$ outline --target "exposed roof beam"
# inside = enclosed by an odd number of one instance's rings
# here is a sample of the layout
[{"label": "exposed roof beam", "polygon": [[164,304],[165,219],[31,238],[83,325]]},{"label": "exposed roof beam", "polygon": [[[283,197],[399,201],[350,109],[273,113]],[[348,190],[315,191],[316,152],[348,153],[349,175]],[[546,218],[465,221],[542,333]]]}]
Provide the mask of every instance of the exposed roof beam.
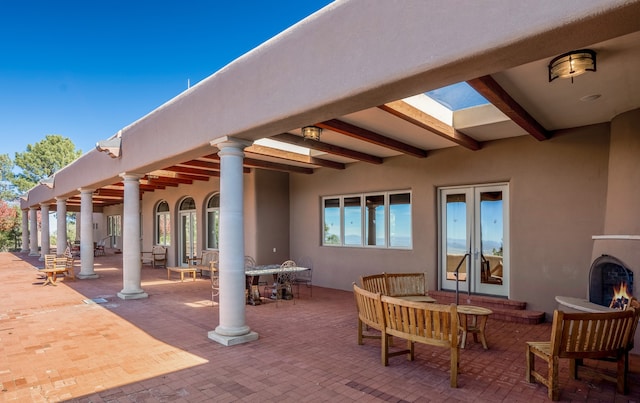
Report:
[{"label": "exposed roof beam", "polygon": [[277,163],[249,158],[245,157],[243,161],[244,165],[252,167],[280,171],[287,172],[291,172],[305,174],[311,174],[314,172],[313,168],[298,167],[291,165]]},{"label": "exposed roof beam", "polygon": [[376,145],[391,149],[409,155],[416,157],[423,158],[427,156],[427,152],[421,149],[399,141],[390,138],[374,132],[337,119],[332,119],[327,121],[315,124],[317,126],[329,130],[360,140]]},{"label": "exposed roof beam", "polygon": [[166,170],[188,174],[196,175],[219,177],[221,172],[217,171],[214,171],[194,168],[178,166],[173,166],[164,169]]},{"label": "exposed roof beam", "polygon": [[148,173],[148,175],[154,175],[159,176],[163,178],[168,178],[185,179],[194,181],[198,180],[203,181],[208,181],[210,176],[205,176],[185,174],[172,171],[164,170],[157,170]]},{"label": "exposed roof beam", "polygon": [[378,106],[378,108],[406,121],[431,132],[454,143],[474,151],[481,148],[481,144],[474,139],[458,131],[454,128],[413,106],[401,100]]},{"label": "exposed roof beam", "polygon": [[317,141],[306,140],[299,136],[288,133],[284,133],[270,137],[270,138],[287,143],[297,145],[311,149],[328,153],[364,162],[375,164],[383,164],[383,158],[333,145]]},{"label": "exposed roof beam", "polygon": [[345,164],[315,157],[278,149],[254,144],[244,150],[248,154],[272,157],[301,163],[310,164],[322,167],[337,169],[345,169]]},{"label": "exposed roof beam", "polygon": [[467,81],[468,84],[517,124],[535,138],[542,141],[550,138],[552,133],[547,130],[539,123],[519,104],[494,80],[491,76],[487,75]]}]

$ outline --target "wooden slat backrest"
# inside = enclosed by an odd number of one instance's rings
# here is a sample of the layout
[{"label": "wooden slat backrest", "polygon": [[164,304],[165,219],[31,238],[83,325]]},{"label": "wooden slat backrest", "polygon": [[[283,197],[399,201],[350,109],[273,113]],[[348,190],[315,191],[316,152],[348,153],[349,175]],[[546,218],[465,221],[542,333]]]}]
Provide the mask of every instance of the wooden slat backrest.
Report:
[{"label": "wooden slat backrest", "polygon": [[432,345],[447,347],[458,346],[458,317],[455,304],[447,305],[429,303],[415,302],[387,296],[382,296],[382,307],[384,312],[387,334],[397,336],[409,340]]},{"label": "wooden slat backrest", "polygon": [[386,283],[387,281],[386,287],[389,293],[384,295],[397,296],[426,295],[425,278],[425,273],[385,273]]},{"label": "wooden slat backrest", "polygon": [[366,276],[362,276],[360,279],[362,288],[367,291],[375,293],[379,293],[383,295],[388,295],[387,285],[384,272],[383,274],[378,274]]},{"label": "wooden slat backrest", "polygon": [[632,308],[625,311],[600,313],[566,313],[555,310],[552,328],[551,355],[563,358],[594,358],[614,356],[621,354],[627,348],[633,327],[635,312]]},{"label": "wooden slat backrest", "polygon": [[354,282],[353,286],[355,299],[356,299],[356,305],[360,321],[375,329],[382,331],[384,334],[384,318],[382,310],[381,294],[368,291],[359,287]]}]

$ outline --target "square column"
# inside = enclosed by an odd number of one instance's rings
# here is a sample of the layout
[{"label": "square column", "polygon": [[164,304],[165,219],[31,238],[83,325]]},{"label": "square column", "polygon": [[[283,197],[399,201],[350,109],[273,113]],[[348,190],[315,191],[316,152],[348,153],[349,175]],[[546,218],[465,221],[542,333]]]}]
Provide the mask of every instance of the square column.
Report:
[{"label": "square column", "polygon": [[67,246],[67,230],[66,211],[67,213],[66,204],[66,198],[62,197],[56,197],[56,208],[57,230],[57,254],[62,255]]},{"label": "square column", "polygon": [[21,242],[21,252],[24,253],[29,252],[29,210],[25,208],[22,212],[22,222],[21,229],[22,233]]}]

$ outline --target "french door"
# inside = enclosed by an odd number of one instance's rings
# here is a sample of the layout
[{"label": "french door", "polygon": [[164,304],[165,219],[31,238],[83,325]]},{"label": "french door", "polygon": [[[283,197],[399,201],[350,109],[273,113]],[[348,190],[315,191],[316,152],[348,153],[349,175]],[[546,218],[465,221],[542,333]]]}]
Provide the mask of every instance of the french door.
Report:
[{"label": "french door", "polygon": [[439,243],[440,247],[440,288],[446,290],[453,290],[508,297],[509,285],[509,201],[507,184],[493,184],[439,189],[440,229]]},{"label": "french door", "polygon": [[195,210],[189,211],[180,211],[179,215],[180,217],[180,232],[179,255],[179,262],[180,266],[188,266],[189,258],[197,256],[197,223]]}]

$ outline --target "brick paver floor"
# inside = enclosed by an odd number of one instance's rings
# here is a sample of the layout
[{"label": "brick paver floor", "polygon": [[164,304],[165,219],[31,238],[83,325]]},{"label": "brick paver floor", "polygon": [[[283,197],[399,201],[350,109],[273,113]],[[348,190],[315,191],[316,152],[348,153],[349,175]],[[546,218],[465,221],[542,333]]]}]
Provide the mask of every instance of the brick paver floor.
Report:
[{"label": "brick paver floor", "polygon": [[[142,300],[122,300],[115,295],[122,289],[122,257],[107,250],[107,256],[95,257],[97,279],[59,282],[57,286],[41,286],[35,267],[42,266],[38,259],[22,253],[0,253],[0,401],[43,402],[67,401],[88,402],[234,402],[335,402],[367,401],[414,402],[547,402],[547,390],[543,385],[525,383],[525,341],[549,339],[550,324],[522,325],[489,319],[486,332],[490,350],[470,340],[461,354],[457,390],[449,387],[449,356],[446,350],[417,344],[415,361],[409,362],[401,356],[392,358],[388,367],[381,366],[379,341],[368,339],[362,347],[356,344],[356,314],[351,292],[314,287],[312,299],[304,287],[295,303],[288,301],[246,307],[246,323],[261,336],[255,342],[229,347],[222,346],[208,339],[207,333],[218,325],[218,309],[210,300],[210,282],[205,278],[181,283],[178,279],[167,280],[166,271],[143,266],[142,285],[150,298]],[[565,401],[594,401],[615,402],[640,401],[640,357],[632,356],[629,396],[616,394],[614,384],[586,372],[579,380],[570,380],[566,361],[561,363],[561,399]],[[602,369],[613,369],[612,363],[597,363]]]}]

